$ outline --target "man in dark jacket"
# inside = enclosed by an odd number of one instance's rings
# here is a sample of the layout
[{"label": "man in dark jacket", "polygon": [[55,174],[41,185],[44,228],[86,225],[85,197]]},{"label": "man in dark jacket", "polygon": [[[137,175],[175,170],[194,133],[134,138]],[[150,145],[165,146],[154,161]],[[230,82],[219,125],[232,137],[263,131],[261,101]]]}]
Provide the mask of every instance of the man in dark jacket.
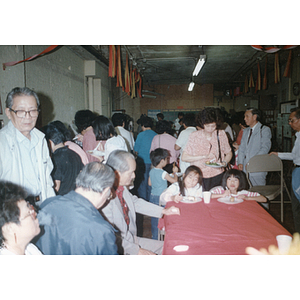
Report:
[{"label": "man in dark jacket", "polygon": [[47,199],[40,206],[41,209],[38,216],[41,225],[44,225],[44,232],[35,243],[44,254],[53,255],[97,255],[101,254],[105,255],[114,254],[118,254],[116,239],[116,231],[102,216],[98,210],[102,207],[110,196],[115,177],[114,171],[110,167],[98,162],[93,162],[86,165],[76,179],[76,189],[63,196],[58,196]]}]

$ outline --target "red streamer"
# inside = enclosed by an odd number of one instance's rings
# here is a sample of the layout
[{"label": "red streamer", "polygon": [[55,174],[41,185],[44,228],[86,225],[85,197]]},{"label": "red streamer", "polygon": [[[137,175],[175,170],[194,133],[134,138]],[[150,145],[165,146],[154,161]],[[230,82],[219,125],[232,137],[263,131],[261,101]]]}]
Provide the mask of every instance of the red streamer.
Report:
[{"label": "red streamer", "polygon": [[15,61],[11,62],[3,63],[3,70],[5,70],[7,66],[13,66],[26,61],[29,61],[35,58],[43,55],[51,51],[57,47],[59,46],[57,45],[53,45],[51,46],[50,46],[46,49],[40,53],[38,54],[36,54],[23,60],[19,61]]}]

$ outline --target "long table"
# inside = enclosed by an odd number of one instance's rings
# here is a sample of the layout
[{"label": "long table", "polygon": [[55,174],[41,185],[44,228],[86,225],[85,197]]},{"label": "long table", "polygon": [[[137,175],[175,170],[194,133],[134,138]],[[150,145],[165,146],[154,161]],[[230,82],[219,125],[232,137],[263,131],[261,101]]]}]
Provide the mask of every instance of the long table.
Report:
[{"label": "long table", "polygon": [[[246,201],[236,204],[227,204],[218,202],[217,199],[211,199],[210,204],[205,204],[203,201],[195,203],[182,203],[168,202],[166,207],[173,205],[180,209],[181,214],[166,216],[159,220],[159,228],[165,227],[165,236],[163,254],[168,255],[241,255],[245,254],[245,248],[249,246],[259,249],[263,247],[267,249],[269,245],[277,245],[276,236],[281,234],[292,235],[263,208],[255,201]],[[187,251],[178,252],[174,250],[174,246],[182,245],[190,247]]]}]

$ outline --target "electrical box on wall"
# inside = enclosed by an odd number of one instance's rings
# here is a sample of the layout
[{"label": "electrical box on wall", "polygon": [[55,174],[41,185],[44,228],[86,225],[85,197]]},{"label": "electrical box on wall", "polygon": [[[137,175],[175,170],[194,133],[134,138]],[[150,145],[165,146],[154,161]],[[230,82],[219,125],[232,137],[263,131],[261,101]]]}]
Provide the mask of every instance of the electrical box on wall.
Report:
[{"label": "electrical box on wall", "polygon": [[85,60],[84,63],[84,75],[89,77],[96,76],[96,61],[92,60]]}]

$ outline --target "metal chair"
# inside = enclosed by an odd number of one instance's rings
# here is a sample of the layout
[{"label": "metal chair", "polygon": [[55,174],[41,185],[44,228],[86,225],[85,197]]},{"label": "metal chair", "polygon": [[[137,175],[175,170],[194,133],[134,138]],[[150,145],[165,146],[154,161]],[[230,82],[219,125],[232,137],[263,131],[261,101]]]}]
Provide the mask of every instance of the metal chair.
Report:
[{"label": "metal chair", "polygon": [[[165,228],[161,228],[163,229],[158,229],[158,240],[160,241],[164,241],[165,232]],[[159,206],[164,206],[162,207],[166,206],[161,203],[161,200],[159,200]]]},{"label": "metal chair", "polygon": [[[283,165],[281,160],[278,156],[274,155],[265,154],[263,155],[259,155],[252,157],[249,161],[246,166],[246,174],[250,187],[249,191],[257,192],[266,197],[270,201],[274,203],[281,203],[281,222],[283,222],[283,207],[284,203],[290,203],[291,199],[291,197],[286,185],[283,175]],[[280,184],[278,185],[253,186],[252,185],[249,178],[250,173],[254,173],[256,172],[278,172],[280,176]],[[290,201],[284,201],[283,196],[284,187],[286,191],[290,200]],[[280,194],[281,196],[280,201],[272,201]]]}]

